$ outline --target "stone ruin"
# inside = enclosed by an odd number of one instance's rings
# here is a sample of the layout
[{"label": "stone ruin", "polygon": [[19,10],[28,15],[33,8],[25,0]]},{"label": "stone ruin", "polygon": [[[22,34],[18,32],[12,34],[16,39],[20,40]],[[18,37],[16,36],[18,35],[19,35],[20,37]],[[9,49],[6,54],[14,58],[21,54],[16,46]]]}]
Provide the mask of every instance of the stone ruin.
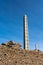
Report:
[{"label": "stone ruin", "polygon": [[3,46],[11,47],[15,47],[18,48],[22,46],[18,43],[12,42],[14,41],[10,41],[6,43],[2,43]]}]

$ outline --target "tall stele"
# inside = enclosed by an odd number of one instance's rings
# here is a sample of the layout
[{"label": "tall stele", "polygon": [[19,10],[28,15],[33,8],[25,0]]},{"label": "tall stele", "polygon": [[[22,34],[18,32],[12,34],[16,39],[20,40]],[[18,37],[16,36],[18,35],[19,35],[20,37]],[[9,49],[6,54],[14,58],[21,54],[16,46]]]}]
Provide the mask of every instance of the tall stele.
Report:
[{"label": "tall stele", "polygon": [[23,21],[24,33],[24,49],[29,50],[29,44],[28,33],[28,24],[27,15],[24,15],[23,17]]}]

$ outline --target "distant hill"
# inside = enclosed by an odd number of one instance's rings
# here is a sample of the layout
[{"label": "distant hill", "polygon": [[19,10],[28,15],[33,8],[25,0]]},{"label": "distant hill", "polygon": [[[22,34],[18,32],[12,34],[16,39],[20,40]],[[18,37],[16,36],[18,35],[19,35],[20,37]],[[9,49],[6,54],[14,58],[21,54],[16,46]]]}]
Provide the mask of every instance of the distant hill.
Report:
[{"label": "distant hill", "polygon": [[43,65],[43,52],[42,52],[38,50],[26,50],[22,49],[20,44],[15,44],[17,43],[11,41],[7,43],[2,43],[2,45],[0,45],[0,65]]}]

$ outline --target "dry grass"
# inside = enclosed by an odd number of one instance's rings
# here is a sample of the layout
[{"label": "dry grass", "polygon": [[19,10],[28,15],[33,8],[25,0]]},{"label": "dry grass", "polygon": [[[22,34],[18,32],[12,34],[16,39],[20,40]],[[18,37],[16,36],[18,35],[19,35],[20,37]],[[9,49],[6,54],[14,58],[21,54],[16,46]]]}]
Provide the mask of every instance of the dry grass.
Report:
[{"label": "dry grass", "polygon": [[39,51],[35,51],[35,50],[32,51],[21,49],[19,44],[13,44],[12,46],[8,45],[4,44],[6,45],[1,45],[0,48],[0,65],[43,65],[43,53]]}]

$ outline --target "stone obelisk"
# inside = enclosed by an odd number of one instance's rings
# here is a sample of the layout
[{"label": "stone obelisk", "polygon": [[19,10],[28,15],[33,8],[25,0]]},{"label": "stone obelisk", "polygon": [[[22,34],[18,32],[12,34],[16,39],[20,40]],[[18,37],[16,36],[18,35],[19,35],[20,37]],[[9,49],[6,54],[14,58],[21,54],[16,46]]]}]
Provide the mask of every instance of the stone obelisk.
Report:
[{"label": "stone obelisk", "polygon": [[27,15],[24,15],[23,20],[24,25],[23,23],[24,31],[24,49],[29,50],[29,45],[28,34],[28,24]]}]

